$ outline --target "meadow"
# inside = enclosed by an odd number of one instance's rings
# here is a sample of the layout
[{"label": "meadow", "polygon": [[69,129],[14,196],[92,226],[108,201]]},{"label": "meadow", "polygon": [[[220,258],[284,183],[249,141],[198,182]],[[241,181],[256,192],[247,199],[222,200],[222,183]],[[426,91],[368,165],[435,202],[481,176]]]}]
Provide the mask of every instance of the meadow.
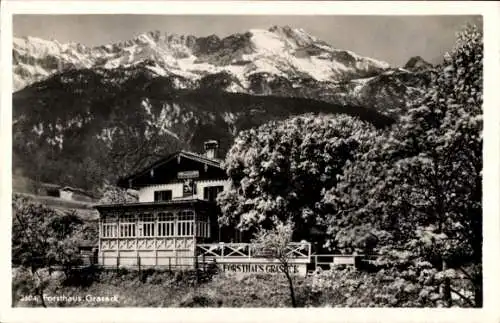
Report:
[{"label": "meadow", "polygon": [[[46,307],[291,307],[288,285],[284,275],[254,274],[235,276],[220,274],[197,281],[193,272],[174,272],[147,270],[140,272],[123,269],[119,270],[103,270],[95,268],[68,275],[53,273],[44,293]],[[424,275],[415,278],[414,282],[401,278],[394,279],[394,272],[382,270],[376,273],[370,273],[348,269],[318,272],[306,277],[294,277],[297,307],[439,307],[441,300],[439,288]],[[17,274],[14,278],[12,294],[14,307],[37,307],[42,306],[41,300],[27,297],[33,291],[32,280],[23,278],[23,274]],[[454,306],[468,306],[458,298],[454,298]],[[61,279],[54,279],[54,275],[64,277]]]}]

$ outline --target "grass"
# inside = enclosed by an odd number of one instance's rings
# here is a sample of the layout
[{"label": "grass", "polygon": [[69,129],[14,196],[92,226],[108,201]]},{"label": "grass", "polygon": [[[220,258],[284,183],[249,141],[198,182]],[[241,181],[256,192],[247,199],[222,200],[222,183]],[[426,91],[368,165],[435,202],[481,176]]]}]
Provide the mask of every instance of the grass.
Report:
[{"label": "grass", "polygon": [[[241,307],[265,308],[291,307],[291,301],[287,282],[284,275],[250,274],[243,276],[229,276],[225,274],[216,275],[206,282],[195,284],[193,272],[163,272],[147,270],[141,272],[122,270],[118,271],[108,270],[97,270],[83,273],[67,278],[62,285],[47,288],[46,293],[49,297],[63,295],[72,301],[48,301],[46,306],[95,307]],[[294,282],[297,305],[303,307],[439,307],[440,295],[434,286],[428,286],[405,280],[399,275],[394,276],[389,272],[370,273],[346,270],[339,270],[306,277],[295,277]],[[13,290],[14,307],[28,307],[41,306],[40,302],[33,301],[23,302],[19,299],[29,292],[30,280],[14,279]],[[455,305],[461,307],[468,306],[456,299]],[[96,301],[91,300],[96,297],[101,298]]]},{"label": "grass", "polygon": [[78,216],[85,220],[94,220],[98,219],[98,212],[93,207],[94,203],[85,202],[79,201],[75,201],[65,200],[60,198],[48,196],[44,196],[26,193],[14,193],[26,197],[33,201],[33,202],[42,204],[53,209],[63,211],[72,211],[76,212]]},{"label": "grass", "polygon": [[[269,275],[250,275],[241,277],[225,276],[216,276],[210,281],[196,285],[191,283],[190,275],[185,273],[153,272],[140,275],[135,272],[125,272],[118,273],[109,271],[99,273],[87,281],[78,278],[78,284],[68,282],[62,286],[47,289],[46,294],[47,298],[46,303],[48,307],[62,307],[66,306],[77,307],[289,307],[290,303],[287,284],[284,277]],[[14,291],[14,306],[23,307],[41,306],[41,302],[32,301],[26,302],[19,301],[25,292],[21,293]],[[94,297],[111,297],[114,301],[91,301],[87,295]],[[54,301],[53,296],[66,296],[66,300]]]},{"label": "grass", "polygon": [[65,200],[57,197],[37,195],[33,194],[23,193],[16,193],[28,197],[39,203],[44,204],[50,207],[56,207],[74,209],[86,209],[88,210],[93,208],[94,203],[85,202],[81,201],[69,200]]}]

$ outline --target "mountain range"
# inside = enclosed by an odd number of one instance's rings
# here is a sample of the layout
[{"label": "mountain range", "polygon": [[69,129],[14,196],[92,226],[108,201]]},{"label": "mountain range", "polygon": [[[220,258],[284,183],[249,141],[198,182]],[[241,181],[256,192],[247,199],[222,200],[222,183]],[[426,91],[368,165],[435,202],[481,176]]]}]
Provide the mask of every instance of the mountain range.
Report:
[{"label": "mountain range", "polygon": [[[76,43],[62,44],[56,41],[29,37],[13,39],[13,79],[14,83],[13,106],[13,142],[15,169],[29,177],[93,190],[107,180],[114,180],[176,149],[200,150],[204,140],[215,139],[220,141],[222,152],[227,151],[238,132],[271,120],[306,113],[348,113],[383,127],[404,114],[406,102],[429,82],[432,66],[420,57],[411,58],[404,67],[394,67],[383,61],[358,55],[348,50],[339,49],[299,29],[274,26],[267,30],[252,30],[222,38],[216,36],[200,37],[154,32],[144,33],[128,41],[91,47]],[[40,161],[39,167],[33,167],[33,161]]]}]

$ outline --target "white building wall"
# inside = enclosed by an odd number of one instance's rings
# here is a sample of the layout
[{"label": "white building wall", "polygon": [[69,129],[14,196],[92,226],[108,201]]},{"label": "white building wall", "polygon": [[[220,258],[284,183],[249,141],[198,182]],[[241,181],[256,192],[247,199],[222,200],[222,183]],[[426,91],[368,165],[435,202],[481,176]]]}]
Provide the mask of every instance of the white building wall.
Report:
[{"label": "white building wall", "polygon": [[[139,198],[139,202],[154,202],[154,192],[157,191],[168,190],[172,190],[172,198],[183,198],[183,183],[172,183],[170,184],[154,185],[145,187],[140,189],[138,194]],[[229,180],[209,180],[205,181],[196,181],[197,189],[197,193],[195,197],[199,199],[203,199],[204,188],[210,186],[224,186],[224,190],[228,189],[230,184]]]},{"label": "white building wall", "polygon": [[181,198],[183,195],[183,183],[172,183],[170,184],[155,185],[144,187],[139,190],[139,202],[154,202],[154,192],[157,191],[168,190],[172,190],[172,198]]}]

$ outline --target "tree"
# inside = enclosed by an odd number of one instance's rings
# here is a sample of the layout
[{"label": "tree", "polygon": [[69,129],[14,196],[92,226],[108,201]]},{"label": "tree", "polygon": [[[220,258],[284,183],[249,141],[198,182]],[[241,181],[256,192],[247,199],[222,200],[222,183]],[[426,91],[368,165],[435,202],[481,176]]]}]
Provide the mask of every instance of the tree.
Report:
[{"label": "tree", "polygon": [[251,231],[260,226],[266,229],[272,228],[276,221],[286,222],[290,220],[295,226],[294,239],[304,239],[309,237],[309,228],[313,225],[321,225],[320,213],[321,209],[320,203],[325,192],[334,185],[345,164],[352,159],[360,142],[371,136],[376,132],[372,126],[357,119],[341,115],[334,116],[326,115],[307,115],[295,117],[284,121],[272,121],[257,128],[240,132],[224,163],[231,182],[230,189],[220,194],[217,199],[223,213],[220,221],[223,225],[232,224],[245,231]]},{"label": "tree", "polygon": [[[118,116],[123,119],[115,120],[116,128],[112,130],[107,130],[106,137],[108,153],[104,162],[106,162],[110,171],[114,176],[109,176],[112,180],[129,175],[162,158],[182,148],[181,141],[168,130],[167,121],[151,120],[144,116],[140,110],[133,108],[138,111],[136,116]],[[128,121],[130,118],[135,121]],[[143,119],[143,123],[138,121]]]},{"label": "tree", "polygon": [[[36,204],[21,196],[13,196],[12,252],[13,265],[26,268],[29,272],[36,293],[41,299],[44,307],[43,298],[44,290],[48,285],[54,266],[61,266],[66,269],[78,263],[79,259],[78,243],[73,236],[83,223],[80,218],[76,216],[74,212],[58,212],[40,204]],[[24,272],[20,268],[17,272]]]},{"label": "tree", "polygon": [[268,258],[278,260],[282,267],[282,271],[286,278],[289,286],[290,296],[291,302],[293,307],[297,307],[297,304],[295,295],[294,284],[290,271],[290,259],[291,261],[290,244],[292,242],[293,228],[293,224],[289,221],[285,223],[278,222],[276,226],[271,230],[267,230],[260,228],[255,235],[253,243],[256,246],[257,252],[262,251],[259,253],[265,253]]},{"label": "tree", "polygon": [[445,63],[438,67],[430,86],[421,97],[409,103],[408,112],[391,131],[373,139],[369,150],[358,155],[355,162],[345,168],[338,185],[326,194],[325,201],[330,207],[329,228],[334,244],[347,248],[374,246],[374,250],[400,262],[413,263],[429,262],[436,271],[436,282],[442,282],[442,298],[445,306],[452,306],[451,292],[465,299],[464,293],[452,286],[451,279],[460,276],[470,279],[474,290],[474,299],[467,301],[475,306],[482,306],[482,277],[481,270],[482,248],[482,84],[482,34],[475,26],[468,26],[458,37],[455,47],[445,58]]},{"label": "tree", "polygon": [[136,193],[131,190],[122,189],[122,188],[110,185],[105,185],[102,191],[102,196],[98,203],[105,204],[111,204],[130,203],[137,202],[138,198]]}]

